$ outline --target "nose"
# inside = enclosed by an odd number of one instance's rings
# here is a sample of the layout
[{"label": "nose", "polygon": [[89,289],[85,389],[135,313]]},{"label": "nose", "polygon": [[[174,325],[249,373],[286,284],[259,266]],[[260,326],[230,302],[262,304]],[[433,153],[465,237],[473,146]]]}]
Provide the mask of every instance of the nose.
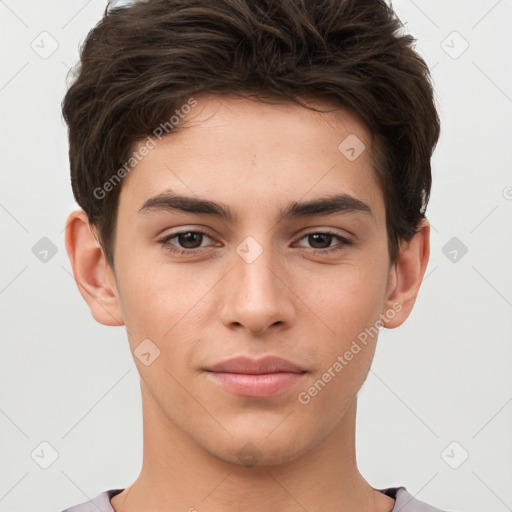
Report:
[{"label": "nose", "polygon": [[232,259],[233,267],[223,281],[221,304],[221,317],[224,324],[229,327],[236,326],[241,326],[254,335],[264,334],[271,327],[284,329],[291,325],[296,314],[292,286],[277,259],[270,249],[265,249],[255,261],[249,262],[235,252]]}]

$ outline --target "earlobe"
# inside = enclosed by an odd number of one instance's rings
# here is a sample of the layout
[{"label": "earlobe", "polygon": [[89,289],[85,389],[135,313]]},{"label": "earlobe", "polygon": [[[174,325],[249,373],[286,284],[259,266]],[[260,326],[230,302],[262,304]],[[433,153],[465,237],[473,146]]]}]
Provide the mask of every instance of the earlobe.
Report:
[{"label": "earlobe", "polygon": [[69,215],[66,222],[65,235],[65,244],[72,268],[75,281],[82,296],[87,303],[94,318],[101,324],[112,326],[119,326],[124,324],[118,293],[112,271],[108,265],[103,250],[96,239],[88,221],[86,213],[82,210],[76,210]]},{"label": "earlobe", "polygon": [[416,234],[408,241],[401,244],[397,260],[391,270],[392,287],[386,301],[383,321],[383,325],[388,328],[394,328],[400,326],[407,318],[413,309],[428,263],[430,251],[430,225],[427,220],[423,219]]}]

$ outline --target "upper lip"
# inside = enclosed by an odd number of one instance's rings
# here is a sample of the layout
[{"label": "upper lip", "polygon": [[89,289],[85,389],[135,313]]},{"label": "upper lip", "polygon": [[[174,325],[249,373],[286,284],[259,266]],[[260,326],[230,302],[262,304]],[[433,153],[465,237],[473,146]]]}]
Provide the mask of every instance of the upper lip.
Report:
[{"label": "upper lip", "polygon": [[206,371],[228,373],[251,374],[265,374],[282,372],[301,373],[305,372],[304,369],[288,360],[274,356],[267,356],[259,359],[255,359],[245,356],[241,356],[228,359],[213,365],[206,368]]}]

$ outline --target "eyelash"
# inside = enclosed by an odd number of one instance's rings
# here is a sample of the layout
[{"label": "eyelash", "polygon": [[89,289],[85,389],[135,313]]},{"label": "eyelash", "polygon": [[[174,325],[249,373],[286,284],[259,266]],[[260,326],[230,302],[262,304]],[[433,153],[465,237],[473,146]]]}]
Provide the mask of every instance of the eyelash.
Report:
[{"label": "eyelash", "polygon": [[[209,234],[204,231],[198,230],[186,230],[178,232],[169,235],[158,241],[162,244],[162,248],[172,253],[183,255],[187,254],[189,255],[201,253],[204,248],[188,249],[177,249],[166,245],[169,241],[181,235],[191,233],[200,234],[209,238],[213,238]],[[352,242],[346,238],[338,234],[327,229],[328,230],[310,232],[303,235],[299,240],[299,241],[309,236],[317,234],[330,235],[338,239],[341,243],[326,249],[312,249],[313,254],[330,254],[341,250],[346,246],[352,245]]]}]

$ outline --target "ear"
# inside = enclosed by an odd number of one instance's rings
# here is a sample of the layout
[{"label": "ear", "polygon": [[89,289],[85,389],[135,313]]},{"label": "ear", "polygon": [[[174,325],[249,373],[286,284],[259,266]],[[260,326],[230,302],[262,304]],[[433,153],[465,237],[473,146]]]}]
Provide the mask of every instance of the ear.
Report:
[{"label": "ear", "polygon": [[96,239],[93,229],[90,225],[86,213],[82,210],[78,210],[71,213],[67,218],[65,232],[65,243],[76,283],[81,294],[87,303],[95,320],[102,324],[110,326],[119,326],[124,324],[114,272],[108,264],[103,250]]},{"label": "ear", "polygon": [[388,293],[384,310],[381,316],[384,327],[395,328],[399,326],[407,319],[413,308],[428,263],[430,251],[430,225],[427,220],[423,219],[416,234],[407,242],[401,243],[397,260],[390,270]]}]

